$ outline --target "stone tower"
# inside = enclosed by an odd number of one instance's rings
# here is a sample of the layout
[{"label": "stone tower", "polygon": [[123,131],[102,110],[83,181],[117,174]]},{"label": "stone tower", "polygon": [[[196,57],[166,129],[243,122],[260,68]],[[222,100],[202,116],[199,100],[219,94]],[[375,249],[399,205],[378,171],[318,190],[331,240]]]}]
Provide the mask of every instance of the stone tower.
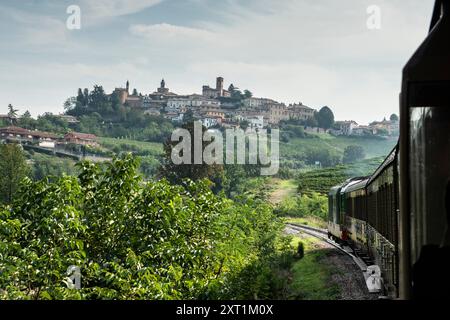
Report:
[{"label": "stone tower", "polygon": [[218,92],[218,96],[223,96],[223,91],[224,79],[222,77],[218,77],[216,80],[216,89]]}]

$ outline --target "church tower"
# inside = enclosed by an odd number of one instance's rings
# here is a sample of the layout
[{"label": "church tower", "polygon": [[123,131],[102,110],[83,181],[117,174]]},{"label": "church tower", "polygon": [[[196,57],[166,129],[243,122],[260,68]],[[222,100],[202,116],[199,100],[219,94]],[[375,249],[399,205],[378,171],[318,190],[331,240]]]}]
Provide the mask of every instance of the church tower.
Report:
[{"label": "church tower", "polygon": [[169,92],[169,88],[166,88],[166,84],[164,79],[162,79],[160,88],[157,89],[157,92],[164,95],[164,94],[168,94]]}]

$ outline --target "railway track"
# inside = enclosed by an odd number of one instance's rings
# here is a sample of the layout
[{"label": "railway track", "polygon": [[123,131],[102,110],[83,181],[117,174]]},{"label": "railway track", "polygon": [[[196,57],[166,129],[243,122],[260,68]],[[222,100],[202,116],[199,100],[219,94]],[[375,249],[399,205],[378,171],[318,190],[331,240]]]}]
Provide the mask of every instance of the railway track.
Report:
[{"label": "railway track", "polygon": [[286,226],[296,231],[302,232],[308,234],[321,240],[322,241],[326,242],[340,251],[345,254],[351,257],[355,263],[361,270],[366,277],[365,273],[367,270],[367,265],[362,259],[357,256],[353,254],[353,250],[350,248],[345,246],[343,247],[339,244],[329,239],[327,230],[312,227],[303,225],[288,223]]}]

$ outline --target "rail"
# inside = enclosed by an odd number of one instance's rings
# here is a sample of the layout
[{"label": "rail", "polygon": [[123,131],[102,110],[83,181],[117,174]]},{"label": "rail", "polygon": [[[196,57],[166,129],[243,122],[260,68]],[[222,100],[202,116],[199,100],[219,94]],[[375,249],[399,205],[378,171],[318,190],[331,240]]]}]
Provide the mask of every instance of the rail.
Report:
[{"label": "rail", "polygon": [[335,242],[328,238],[328,234],[327,230],[298,224],[289,223],[285,224],[292,229],[308,234],[317,238],[325,242],[326,242],[345,254],[351,257],[355,263],[361,270],[364,274],[367,270],[367,266],[364,261],[355,255],[354,255],[352,250],[348,247],[343,247]]}]

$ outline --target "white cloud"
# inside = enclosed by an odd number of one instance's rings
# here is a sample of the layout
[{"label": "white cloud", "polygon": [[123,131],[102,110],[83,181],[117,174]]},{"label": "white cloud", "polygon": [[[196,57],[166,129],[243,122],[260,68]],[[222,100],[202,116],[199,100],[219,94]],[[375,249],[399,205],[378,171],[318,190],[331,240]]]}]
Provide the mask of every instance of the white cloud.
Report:
[{"label": "white cloud", "polygon": [[260,1],[258,11],[252,6],[245,7],[239,2],[230,0],[223,14],[227,23],[220,23],[208,21],[196,21],[193,27],[176,26],[167,24],[133,26],[129,31],[134,35],[140,35],[147,39],[149,48],[145,49],[152,57],[167,56],[179,70],[174,77],[208,80],[220,75],[242,88],[248,88],[258,95],[273,97],[287,103],[301,101],[315,107],[329,105],[336,108],[338,118],[351,118],[364,123],[397,111],[402,67],[426,35],[433,1],[411,1],[408,5],[397,1],[378,0],[376,4],[380,6],[382,14],[382,29],[375,31],[367,29],[366,22],[368,17],[366,9],[373,2],[366,0],[326,1],[304,0]]},{"label": "white cloud", "polygon": [[87,7],[87,14],[94,18],[108,18],[127,15],[135,13],[156,5],[160,3],[165,0],[82,0],[80,5],[83,11]]},{"label": "white cloud", "polygon": [[132,25],[129,30],[133,35],[138,36],[144,37],[153,40],[163,40],[176,41],[185,40],[190,41],[194,40],[198,41],[213,40],[214,34],[206,30],[187,27],[174,25],[166,23],[161,24],[147,25]]},{"label": "white cloud", "polygon": [[64,46],[67,40],[68,32],[64,21],[43,14],[31,13],[13,8],[4,6],[0,6],[0,10],[3,15],[13,20],[16,24],[10,28],[22,36],[18,38],[23,41],[22,45],[33,45],[37,46],[41,45],[43,46],[51,44],[57,44],[60,46]]},{"label": "white cloud", "polygon": [[[231,82],[243,89],[248,89],[258,96],[272,97],[287,103],[300,101],[313,107],[332,106],[338,119],[354,119],[363,124],[397,111],[402,67],[426,34],[434,0],[412,0],[408,2],[397,0],[320,0],[250,0],[246,1],[228,0],[190,0],[191,4],[205,8],[195,13],[195,19],[190,18],[191,13],[171,5],[165,20],[147,21],[124,16],[141,11],[160,3],[164,0],[80,0],[83,26],[104,21],[111,22],[105,30],[98,28],[91,38],[88,33],[74,33],[78,49],[59,64],[48,64],[46,55],[42,54],[44,62],[35,67],[31,62],[23,61],[20,66],[0,65],[0,82],[5,83],[9,90],[0,92],[0,103],[19,101],[23,105],[41,106],[50,104],[59,107],[67,96],[73,94],[74,88],[103,84],[108,90],[125,82],[127,78],[142,92],[152,92],[163,76],[173,92],[186,93],[200,92],[203,84],[214,84],[216,75],[224,75],[227,85]],[[33,21],[40,27],[33,29],[28,16],[18,15],[16,21],[27,28],[27,38],[43,45],[46,40],[58,39],[54,43],[62,41],[66,38],[66,43],[72,43],[64,28],[59,28],[58,21],[47,20]],[[380,5],[382,16],[382,28],[378,32],[366,29],[367,6],[372,4]],[[116,22],[129,24],[128,33],[124,35],[121,28],[114,28]],[[43,53],[53,46],[39,45],[25,50],[41,49]],[[22,95],[16,89],[18,83],[27,90],[27,95]]]}]

